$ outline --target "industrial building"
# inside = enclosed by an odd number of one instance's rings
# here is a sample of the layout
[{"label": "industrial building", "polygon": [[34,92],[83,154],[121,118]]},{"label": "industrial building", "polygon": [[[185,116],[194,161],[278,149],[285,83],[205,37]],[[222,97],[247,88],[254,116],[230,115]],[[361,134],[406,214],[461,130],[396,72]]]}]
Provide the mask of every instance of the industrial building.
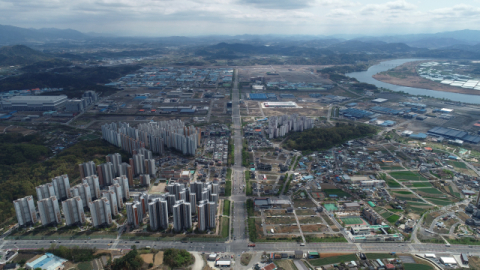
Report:
[{"label": "industrial building", "polygon": [[34,225],[37,221],[37,213],[35,207],[34,201],[32,196],[26,196],[26,197],[18,199],[14,201],[13,202],[16,214],[17,219],[19,226]]},{"label": "industrial building", "polygon": [[31,111],[54,111],[59,109],[64,106],[67,101],[67,96],[63,95],[58,96],[14,96],[10,98],[1,100],[0,102],[3,110]]},{"label": "industrial building", "polygon": [[437,127],[430,129],[427,134],[431,136],[440,137],[441,137],[454,140],[457,139],[466,142],[474,144],[478,144],[480,141],[480,136],[472,135],[469,134],[465,131],[460,130],[451,128]]},{"label": "industrial building", "polygon": [[66,222],[66,226],[70,226],[76,224],[84,224],[86,221],[82,199],[79,197],[73,197],[62,202],[62,207]]},{"label": "industrial building", "polygon": [[109,200],[105,198],[101,198],[94,201],[89,204],[90,211],[91,213],[92,223],[94,227],[98,227],[104,225],[109,226],[113,223],[111,211],[111,208]]},{"label": "industrial building", "polygon": [[53,197],[43,199],[37,202],[40,218],[42,225],[45,226],[52,224],[60,224],[62,223],[61,214],[57,198],[56,196],[51,196]]}]

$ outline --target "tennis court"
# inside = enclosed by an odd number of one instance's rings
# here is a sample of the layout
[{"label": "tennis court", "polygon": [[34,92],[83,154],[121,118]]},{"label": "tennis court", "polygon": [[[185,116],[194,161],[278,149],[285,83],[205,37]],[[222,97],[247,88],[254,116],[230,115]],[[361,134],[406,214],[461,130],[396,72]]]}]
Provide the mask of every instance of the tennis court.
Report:
[{"label": "tennis court", "polygon": [[346,225],[367,225],[365,221],[362,218],[358,217],[343,217],[345,218],[340,218],[344,223]]},{"label": "tennis court", "polygon": [[324,207],[327,211],[333,211],[338,210],[338,209],[335,204],[325,204]]}]

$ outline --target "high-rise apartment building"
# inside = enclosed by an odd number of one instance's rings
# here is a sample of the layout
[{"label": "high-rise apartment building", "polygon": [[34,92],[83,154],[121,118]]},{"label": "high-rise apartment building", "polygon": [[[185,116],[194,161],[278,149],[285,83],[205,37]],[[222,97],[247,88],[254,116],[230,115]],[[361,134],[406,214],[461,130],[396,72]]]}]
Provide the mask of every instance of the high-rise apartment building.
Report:
[{"label": "high-rise apartment building", "polygon": [[45,198],[48,198],[52,196],[56,196],[55,193],[54,187],[52,183],[47,183],[43,185],[41,185],[36,187],[37,199],[37,200],[41,200]]},{"label": "high-rise apartment building", "polygon": [[60,224],[62,223],[61,214],[58,202],[56,196],[51,196],[53,197],[43,199],[37,202],[41,222],[43,226],[46,226],[52,224]]},{"label": "high-rise apartment building", "polygon": [[122,190],[122,195],[123,199],[127,200],[130,199],[129,187],[130,185],[129,179],[124,175],[121,176],[116,178],[115,178],[113,182],[114,184],[118,183],[121,186]]},{"label": "high-rise apartment building", "polygon": [[128,223],[136,228],[137,228],[142,224],[143,220],[143,213],[141,203],[137,201],[136,201],[132,203],[126,203],[127,217]]},{"label": "high-rise apartment building", "polygon": [[91,176],[96,174],[96,166],[94,162],[92,161],[87,162],[82,164],[79,164],[79,167],[80,175],[82,179],[88,176]]},{"label": "high-rise apartment building", "polygon": [[107,162],[103,164],[97,166],[97,174],[99,178],[100,185],[103,186],[107,186],[111,185],[114,177],[114,170],[113,165],[111,162]]},{"label": "high-rise apartment building", "polygon": [[100,187],[99,179],[97,175],[90,175],[92,176],[88,176],[82,179],[82,183],[84,183],[88,184],[90,188],[90,192],[92,199],[97,199],[101,198]]},{"label": "high-rise apartment building", "polygon": [[37,213],[35,207],[34,200],[32,196],[26,196],[26,197],[18,199],[14,201],[13,202],[16,214],[17,219],[19,226],[34,225],[37,221]]},{"label": "high-rise apartment building", "polygon": [[106,198],[109,201],[110,205],[110,211],[112,216],[117,216],[118,214],[118,210],[117,197],[114,191],[110,190],[106,191],[102,191],[102,198]]},{"label": "high-rise apartment building", "polygon": [[70,185],[68,175],[64,174],[66,175],[58,176],[52,179],[52,183],[54,187],[55,194],[57,198],[57,199],[62,200],[68,198],[68,190],[70,189]]},{"label": "high-rise apartment building", "polygon": [[190,229],[192,226],[191,211],[191,207],[190,203],[188,203],[182,200],[178,201],[177,201],[173,207],[173,229],[177,232]]},{"label": "high-rise apartment building", "polygon": [[68,198],[79,197],[82,199],[83,207],[88,207],[89,203],[92,202],[91,190],[88,184],[89,183],[83,183],[75,186],[69,189],[68,196],[69,194]]},{"label": "high-rise apartment building", "polygon": [[111,225],[113,221],[112,219],[111,208],[109,200],[106,198],[101,198],[91,202],[89,206],[91,214],[93,226],[96,227],[104,225],[109,226]]},{"label": "high-rise apartment building", "polygon": [[116,183],[111,186],[109,186],[109,191],[111,191],[115,192],[117,204],[119,209],[123,209],[124,205],[122,191],[122,187],[117,183]]},{"label": "high-rise apartment building", "polygon": [[149,187],[150,185],[150,175],[148,174],[142,174],[139,176],[140,184],[140,185]]},{"label": "high-rise apartment building", "polygon": [[200,231],[204,231],[215,228],[216,226],[216,203],[212,202],[204,201],[200,201],[197,208],[198,210],[197,215],[198,213],[198,228]]},{"label": "high-rise apartment building", "polygon": [[120,176],[124,175],[125,176],[127,177],[129,185],[133,187],[133,178],[134,172],[133,167],[129,164],[124,162],[124,163],[121,164],[121,171],[122,169]]},{"label": "high-rise apartment building", "polygon": [[66,200],[62,202],[62,207],[66,222],[66,225],[69,226],[76,224],[83,224],[87,221],[85,216],[83,203],[81,198],[77,196]]},{"label": "high-rise apartment building", "polygon": [[137,175],[144,174],[145,170],[144,169],[145,159],[143,155],[141,154],[134,154],[132,158],[133,160],[134,167],[134,171],[135,175]]},{"label": "high-rise apartment building", "polygon": [[145,174],[147,174],[151,176],[151,177],[155,177],[157,171],[155,161],[154,159],[145,159],[144,164],[145,170]]},{"label": "high-rise apartment building", "polygon": [[120,154],[118,153],[114,153],[116,154],[110,154],[106,156],[106,161],[112,163],[113,165],[113,172],[115,177],[116,177],[120,176],[122,171],[121,168],[122,158]]},{"label": "high-rise apartment building", "polygon": [[159,199],[154,199],[153,201],[149,203],[150,226],[151,230],[167,229],[168,227],[168,212],[167,201]]}]

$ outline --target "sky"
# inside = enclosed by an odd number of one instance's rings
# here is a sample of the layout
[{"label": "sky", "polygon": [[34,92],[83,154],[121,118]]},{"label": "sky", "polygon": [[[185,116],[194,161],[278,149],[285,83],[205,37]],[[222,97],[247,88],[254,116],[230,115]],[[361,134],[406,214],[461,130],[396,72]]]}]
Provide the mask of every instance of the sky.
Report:
[{"label": "sky", "polygon": [[382,0],[226,0],[0,0],[0,24],[29,28],[71,28],[85,33],[92,32],[125,36],[184,36],[262,34],[303,35],[337,35],[342,34],[383,35],[429,33],[466,29],[480,30],[480,0]]}]

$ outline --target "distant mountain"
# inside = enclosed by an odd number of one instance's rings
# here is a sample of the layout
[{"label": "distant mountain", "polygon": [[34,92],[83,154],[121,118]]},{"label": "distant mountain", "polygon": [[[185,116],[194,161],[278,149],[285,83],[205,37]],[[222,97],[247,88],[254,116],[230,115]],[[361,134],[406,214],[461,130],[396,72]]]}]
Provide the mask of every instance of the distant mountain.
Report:
[{"label": "distant mountain", "polygon": [[22,45],[16,45],[12,46],[6,46],[0,48],[0,66],[15,65],[27,65],[42,61],[49,61],[53,59],[53,58],[41,52],[32,49],[26,46]]},{"label": "distant mountain", "polygon": [[6,25],[0,25],[0,44],[8,45],[19,44],[41,43],[50,42],[54,42],[68,40],[82,40],[88,37],[88,36],[78,31],[70,29],[43,28],[44,29],[29,29]]}]

